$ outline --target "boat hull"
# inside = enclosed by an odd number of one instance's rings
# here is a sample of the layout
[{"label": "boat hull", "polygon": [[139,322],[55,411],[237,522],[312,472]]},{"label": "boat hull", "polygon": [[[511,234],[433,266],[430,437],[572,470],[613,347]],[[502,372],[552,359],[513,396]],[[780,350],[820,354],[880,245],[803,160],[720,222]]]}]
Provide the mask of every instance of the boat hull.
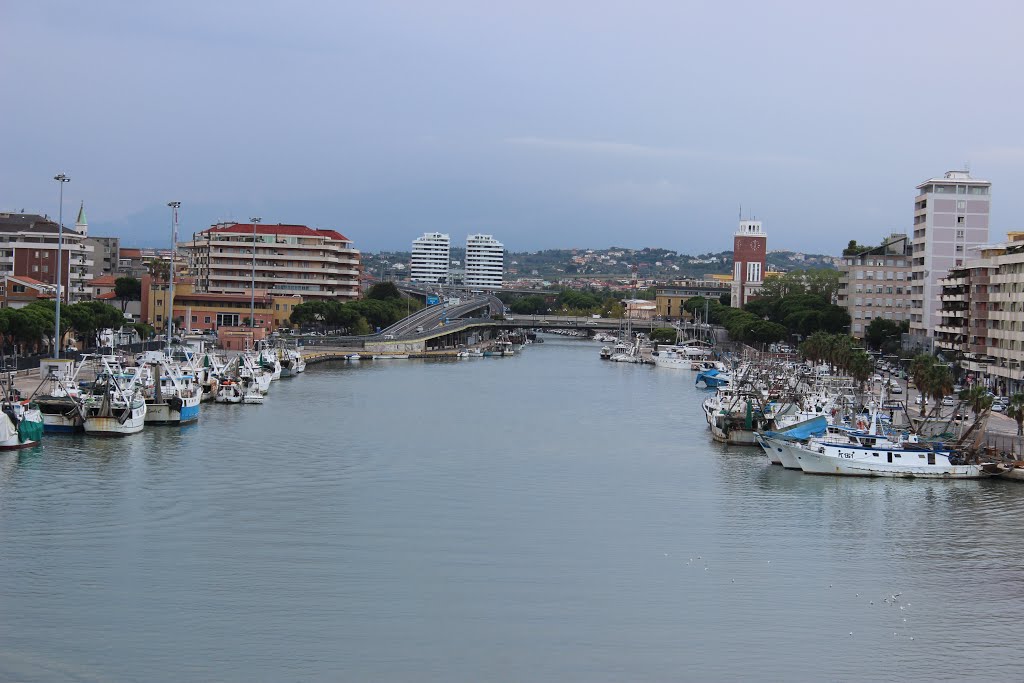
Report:
[{"label": "boat hull", "polygon": [[197,396],[184,399],[180,409],[174,407],[166,403],[147,403],[147,409],[145,419],[145,424],[164,425],[186,424],[198,420],[200,412],[199,402],[201,398]]}]

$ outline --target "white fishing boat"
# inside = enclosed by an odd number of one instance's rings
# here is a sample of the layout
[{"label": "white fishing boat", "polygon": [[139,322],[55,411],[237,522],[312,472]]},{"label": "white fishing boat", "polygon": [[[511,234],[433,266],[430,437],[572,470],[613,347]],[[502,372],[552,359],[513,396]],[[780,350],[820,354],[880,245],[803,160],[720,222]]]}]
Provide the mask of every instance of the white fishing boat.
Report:
[{"label": "white fishing boat", "polygon": [[229,378],[222,378],[219,383],[217,393],[215,399],[216,403],[233,404],[241,404],[243,397],[243,390],[241,384],[236,380]]},{"label": "white fishing boat", "polygon": [[244,404],[262,404],[265,400],[265,395],[260,390],[258,385],[254,382],[249,382],[246,386],[243,382],[243,393],[241,401]]},{"label": "white fishing boat", "polygon": [[359,353],[353,353],[345,356],[345,360],[352,362],[358,362],[362,359]]},{"label": "white fishing boat", "polygon": [[121,436],[141,432],[145,425],[146,403],[141,394],[140,373],[126,373],[115,358],[111,356],[96,356],[91,359],[95,372],[95,378],[86,388],[82,395],[82,404],[84,416],[83,428],[87,434],[109,436]]},{"label": "white fishing boat", "polygon": [[194,375],[183,372],[180,366],[165,354],[158,352],[146,352],[143,358],[145,373],[143,380],[143,395],[146,402],[146,415],[145,420],[146,424],[176,425],[185,424],[196,421],[199,417],[202,391]]}]

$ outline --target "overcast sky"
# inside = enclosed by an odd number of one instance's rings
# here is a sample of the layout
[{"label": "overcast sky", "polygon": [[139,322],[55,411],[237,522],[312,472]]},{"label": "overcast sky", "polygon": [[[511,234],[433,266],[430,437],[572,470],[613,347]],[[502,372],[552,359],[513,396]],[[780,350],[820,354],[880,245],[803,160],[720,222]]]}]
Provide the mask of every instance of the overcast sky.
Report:
[{"label": "overcast sky", "polygon": [[121,235],[129,244],[158,246],[169,240],[169,200],[181,200],[181,233],[188,234],[223,219],[300,223],[341,230],[363,250],[404,249],[423,231],[447,231],[458,244],[470,232],[492,233],[513,251],[553,247],[660,246],[692,253],[730,249],[740,207],[764,221],[770,248],[835,253],[852,238],[869,243],[892,231],[910,231],[915,184],[968,163],[973,175],[993,181],[992,240],[1022,226],[1024,173],[1022,2],[515,2],[342,2],[186,1],[172,2],[53,1],[0,4],[0,84],[5,100],[0,121],[0,209],[57,214],[58,187],[51,176],[66,171],[65,213],[84,199],[92,233]]}]

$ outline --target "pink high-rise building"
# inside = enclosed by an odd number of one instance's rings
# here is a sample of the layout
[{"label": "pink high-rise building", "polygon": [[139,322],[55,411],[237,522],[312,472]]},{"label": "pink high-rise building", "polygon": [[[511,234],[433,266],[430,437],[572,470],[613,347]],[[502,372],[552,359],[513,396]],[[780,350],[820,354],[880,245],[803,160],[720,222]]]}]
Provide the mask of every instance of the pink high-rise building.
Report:
[{"label": "pink high-rise building", "polygon": [[917,345],[930,347],[935,328],[941,319],[939,294],[941,289],[938,283],[951,269],[962,267],[966,259],[977,255],[968,253],[987,243],[989,238],[990,182],[974,178],[966,171],[949,171],[941,178],[932,178],[917,186],[918,194],[915,199],[912,244],[912,274],[910,310],[910,330],[912,341]]}]

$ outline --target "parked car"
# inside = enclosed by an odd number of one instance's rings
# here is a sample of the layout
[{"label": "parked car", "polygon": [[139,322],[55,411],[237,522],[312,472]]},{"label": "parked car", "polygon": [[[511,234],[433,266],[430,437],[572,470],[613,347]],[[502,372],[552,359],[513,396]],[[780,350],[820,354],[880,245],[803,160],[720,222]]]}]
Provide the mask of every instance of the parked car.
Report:
[{"label": "parked car", "polygon": [[997,401],[993,403],[992,407],[992,411],[1001,413],[1006,411],[1007,407],[1003,404]]},{"label": "parked car", "polygon": [[942,402],[941,400],[941,405],[946,406],[955,406],[958,400],[951,395],[943,397]]}]

